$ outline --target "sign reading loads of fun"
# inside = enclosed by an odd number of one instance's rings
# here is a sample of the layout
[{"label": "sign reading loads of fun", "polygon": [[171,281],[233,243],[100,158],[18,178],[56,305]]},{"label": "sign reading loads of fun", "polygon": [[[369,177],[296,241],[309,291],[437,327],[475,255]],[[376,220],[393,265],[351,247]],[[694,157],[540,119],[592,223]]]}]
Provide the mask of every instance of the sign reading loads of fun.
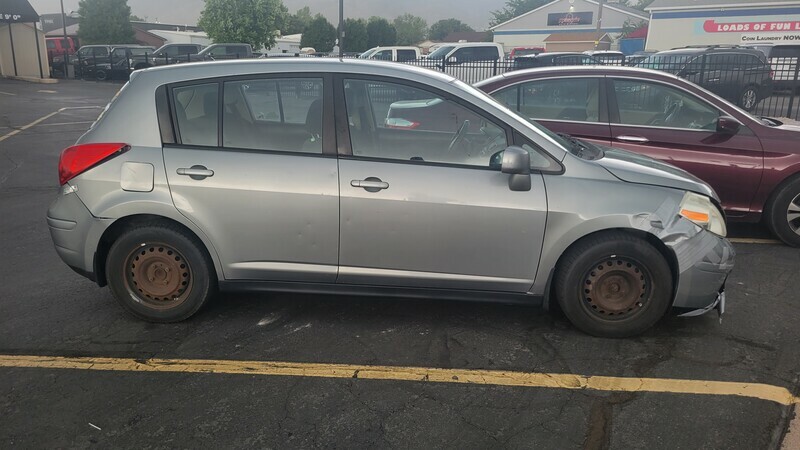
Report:
[{"label": "sign reading loads of fun", "polygon": [[704,31],[710,33],[739,32],[777,32],[800,31],[800,21],[780,21],[758,22],[747,22],[717,23],[714,19],[704,21],[703,27]]}]

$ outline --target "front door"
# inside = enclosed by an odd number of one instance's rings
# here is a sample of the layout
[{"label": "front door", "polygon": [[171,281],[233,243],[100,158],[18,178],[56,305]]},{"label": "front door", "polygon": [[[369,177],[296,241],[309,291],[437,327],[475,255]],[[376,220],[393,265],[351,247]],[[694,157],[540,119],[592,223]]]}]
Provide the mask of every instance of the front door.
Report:
[{"label": "front door", "polygon": [[238,79],[219,82],[178,85],[171,90],[178,135],[176,145],[164,145],[164,157],[168,180],[176,208],[209,237],[220,259],[227,280],[262,280],[335,282],[337,269],[339,226],[338,172],[333,136],[323,133],[323,106],[332,102],[324,93],[323,77],[298,77]]},{"label": "front door", "polygon": [[343,89],[346,106],[337,111],[337,125],[341,117],[340,142],[347,143],[340,158],[341,226],[339,283],[414,287],[525,292],[530,288],[536,274],[544,232],[547,207],[542,175],[534,173],[531,191],[517,192],[509,190],[508,176],[489,164],[492,156],[509,145],[509,130],[443,94],[422,86],[375,78],[371,79],[344,79],[336,86]]},{"label": "front door", "polygon": [[735,135],[717,133],[716,124],[719,116],[725,113],[689,92],[656,82],[637,79],[615,79],[610,81],[613,86],[610,90],[613,94],[611,112],[612,122],[611,127],[613,146],[644,154],[680,167],[710,184],[718,194],[726,210],[733,216],[749,213],[751,202],[758,188],[763,168],[763,154],[759,140],[750,130],[744,127]]}]

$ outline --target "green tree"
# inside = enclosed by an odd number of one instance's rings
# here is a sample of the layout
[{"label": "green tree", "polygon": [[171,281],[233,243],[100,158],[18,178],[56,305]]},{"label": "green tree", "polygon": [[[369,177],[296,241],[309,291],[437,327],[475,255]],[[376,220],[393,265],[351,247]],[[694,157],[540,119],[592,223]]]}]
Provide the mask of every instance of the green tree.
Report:
[{"label": "green tree", "polygon": [[335,44],[337,32],[335,27],[321,14],[317,14],[314,18],[303,31],[301,41],[301,47],[313,47],[316,51],[325,52],[330,52]]},{"label": "green tree", "polygon": [[127,4],[127,0],[80,0],[78,12],[80,16],[78,35],[82,44],[126,44],[135,43],[134,32],[130,23],[130,8]]},{"label": "green tree", "polygon": [[310,23],[313,19],[310,8],[307,6],[300,9],[294,14],[288,14],[281,30],[281,34],[284,35],[300,34]]},{"label": "green tree", "polygon": [[624,5],[644,11],[644,9],[650,5],[655,0],[621,0],[620,3]]},{"label": "green tree", "polygon": [[342,51],[351,52],[363,52],[369,48],[368,43],[367,24],[364,19],[346,19],[344,25],[345,35],[343,41],[344,46]]},{"label": "green tree", "polygon": [[201,13],[198,25],[202,27],[213,42],[249,43],[255,51],[263,47],[270,48],[275,44],[276,36],[287,15],[287,10],[280,0],[205,0],[205,8]]},{"label": "green tree", "polygon": [[443,19],[438,21],[431,26],[429,33],[429,38],[436,41],[442,41],[448,34],[455,32],[471,32],[475,31],[473,28],[457,19],[453,18],[448,19]]},{"label": "green tree", "polygon": [[394,19],[393,24],[397,34],[397,45],[413,45],[422,41],[426,38],[428,30],[427,22],[421,17],[410,14],[404,14]]},{"label": "green tree", "polygon": [[494,16],[490,20],[490,25],[493,26],[507,21],[513,18],[540,7],[551,2],[553,0],[508,0],[502,9],[490,12]]},{"label": "green tree", "polygon": [[396,44],[397,34],[395,29],[386,19],[375,16],[369,18],[367,25],[367,31],[368,39],[367,44],[368,48],[379,46],[390,46]]}]

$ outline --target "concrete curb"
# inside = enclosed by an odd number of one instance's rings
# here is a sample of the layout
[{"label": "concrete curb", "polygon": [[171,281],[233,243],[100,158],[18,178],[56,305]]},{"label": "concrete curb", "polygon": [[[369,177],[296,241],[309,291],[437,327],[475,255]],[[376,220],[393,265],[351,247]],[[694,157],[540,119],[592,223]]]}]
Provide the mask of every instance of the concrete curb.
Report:
[{"label": "concrete curb", "polygon": [[795,450],[800,449],[800,411],[796,404],[793,410],[793,417],[790,422],[781,446],[781,450]]},{"label": "concrete curb", "polygon": [[4,76],[3,78],[29,82],[34,83],[49,84],[53,84],[58,83],[58,79],[50,78],[43,78],[23,76]]}]

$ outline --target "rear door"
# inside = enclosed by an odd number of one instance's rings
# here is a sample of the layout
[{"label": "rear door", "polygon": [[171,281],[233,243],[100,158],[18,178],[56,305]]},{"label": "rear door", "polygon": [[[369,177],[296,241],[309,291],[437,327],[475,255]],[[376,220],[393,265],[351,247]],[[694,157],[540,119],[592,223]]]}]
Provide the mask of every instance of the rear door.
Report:
[{"label": "rear door", "polygon": [[609,145],[611,139],[605,90],[602,77],[562,77],[528,81],[503,88],[491,94],[495,98],[527,119],[535,120],[554,132],[567,134],[603,145]]},{"label": "rear door", "polygon": [[744,126],[734,135],[716,133],[717,119],[725,113],[689,91],[655,81],[621,77],[608,80],[612,141],[614,146],[650,156],[678,166],[710,184],[719,195],[723,204],[731,215],[740,215],[748,212],[754,195],[759,186],[763,168],[763,152],[759,139]]},{"label": "rear door", "polygon": [[329,81],[322,75],[252,76],[175,85],[169,91],[175,125],[175,142],[166,142],[163,151],[168,180],[176,208],[208,235],[220,259],[225,278],[231,280],[262,280],[335,282],[337,269],[339,224],[338,171],[331,116],[323,112],[332,108]]},{"label": "rear door", "polygon": [[[532,284],[538,265],[547,213],[546,195],[541,174],[532,174],[532,189],[523,192],[509,190],[509,176],[490,164],[513,140],[510,130],[457,99],[427,87],[392,78],[345,77],[336,85],[343,90],[337,101],[337,127],[342,154],[340,158],[341,224],[339,283],[451,289],[526,292]],[[530,147],[533,163],[541,163],[543,157]],[[436,108],[437,114],[426,114],[418,109]]]}]

